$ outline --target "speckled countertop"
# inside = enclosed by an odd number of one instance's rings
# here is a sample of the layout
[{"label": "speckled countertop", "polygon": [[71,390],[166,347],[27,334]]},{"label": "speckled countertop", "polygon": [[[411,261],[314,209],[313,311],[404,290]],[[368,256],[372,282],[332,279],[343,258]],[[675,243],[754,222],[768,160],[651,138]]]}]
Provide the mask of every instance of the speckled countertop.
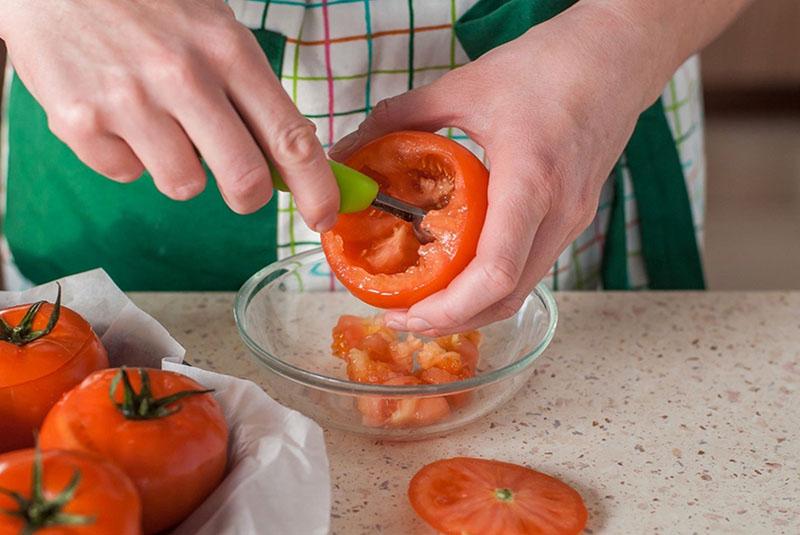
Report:
[{"label": "speckled countertop", "polygon": [[[647,293],[559,293],[560,323],[555,340],[538,363],[536,374],[511,404],[447,438],[418,443],[380,443],[332,430],[326,431],[333,483],[333,532],[337,534],[403,534],[430,533],[414,516],[405,497],[405,488],[413,473],[427,462],[454,455],[482,456],[526,464],[568,481],[581,492],[591,513],[587,533],[800,533],[800,293],[739,293],[669,294]],[[187,349],[190,363],[261,382],[265,376],[238,338],[231,315],[232,294],[133,294],[134,301],[164,324]]]}]

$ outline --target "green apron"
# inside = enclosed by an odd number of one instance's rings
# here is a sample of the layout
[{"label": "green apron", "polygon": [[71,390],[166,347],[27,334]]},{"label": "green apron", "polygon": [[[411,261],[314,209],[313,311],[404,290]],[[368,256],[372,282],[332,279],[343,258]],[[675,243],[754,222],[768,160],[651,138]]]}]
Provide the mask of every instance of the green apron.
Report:
[{"label": "green apron", "polygon": [[[276,258],[276,202],[249,216],[236,215],[226,207],[211,175],[205,193],[190,201],[179,204],[159,194],[148,176],[128,186],[110,181],[88,169],[48,130],[45,114],[17,77],[13,78],[9,103],[9,150],[6,218],[3,229],[20,272],[36,284],[101,265],[124,290],[235,290],[250,275]],[[660,101],[643,114],[625,153],[640,214],[644,259],[652,288],[703,288],[703,277],[681,165]],[[454,30],[471,59],[514,38],[573,4],[575,0],[482,0],[460,18]],[[627,259],[620,173],[604,255],[603,274],[604,288],[627,289]],[[280,73],[285,41],[284,36],[265,30],[254,31],[275,72]]]},{"label": "green apron", "polygon": [[[664,111],[662,101],[658,100],[641,115],[623,155],[632,178],[635,199],[638,207],[643,257],[651,289],[704,289],[704,277],[694,229],[689,198],[679,156]],[[549,19],[575,4],[577,0],[482,0],[461,17],[455,28],[458,37],[468,56],[473,60],[488,51],[520,36],[533,26]],[[613,176],[615,191],[603,258],[602,277],[604,289],[629,289],[623,191],[621,165],[617,165]]]}]

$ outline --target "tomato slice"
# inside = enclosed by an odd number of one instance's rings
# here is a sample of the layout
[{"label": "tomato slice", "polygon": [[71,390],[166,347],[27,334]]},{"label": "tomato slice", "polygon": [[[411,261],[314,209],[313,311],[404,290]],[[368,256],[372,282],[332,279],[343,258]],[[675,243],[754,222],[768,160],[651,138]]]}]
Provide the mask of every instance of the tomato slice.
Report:
[{"label": "tomato slice", "polygon": [[488,171],[471,152],[456,142],[433,133],[405,131],[390,134],[365,145],[345,162],[349,166],[375,179],[384,193],[428,210],[421,227],[434,237],[434,241],[423,245],[416,239],[411,224],[372,208],[358,213],[340,215],[335,227],[322,235],[322,245],[332,270],[342,284],[361,300],[380,308],[407,308],[424,298],[446,287],[467,265],[475,254],[487,207]]},{"label": "tomato slice", "polygon": [[550,476],[522,466],[504,462],[472,458],[459,457],[437,461],[422,468],[412,479],[409,485],[408,494],[412,506],[419,516],[434,528],[445,534],[462,535],[568,535],[581,533],[586,523],[588,514],[580,495],[568,485]]}]

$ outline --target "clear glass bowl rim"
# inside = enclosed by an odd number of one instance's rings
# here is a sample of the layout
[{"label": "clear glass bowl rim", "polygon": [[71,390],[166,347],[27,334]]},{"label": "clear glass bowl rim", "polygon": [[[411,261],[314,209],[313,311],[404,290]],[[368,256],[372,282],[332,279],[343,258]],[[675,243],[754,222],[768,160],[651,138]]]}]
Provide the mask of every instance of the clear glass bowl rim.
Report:
[{"label": "clear glass bowl rim", "polygon": [[291,270],[304,265],[307,258],[322,254],[322,248],[316,248],[272,263],[263,268],[250,277],[242,286],[236,296],[234,306],[234,318],[239,335],[254,355],[271,370],[299,384],[323,390],[352,396],[359,395],[378,395],[395,398],[437,396],[468,391],[494,383],[514,375],[527,368],[542,354],[553,338],[558,320],[558,314],[556,302],[550,290],[541,283],[529,295],[539,297],[549,314],[549,322],[545,334],[533,350],[506,366],[466,379],[450,383],[421,385],[397,386],[360,383],[316,373],[294,366],[265,350],[251,338],[245,326],[245,314],[246,308],[255,292],[261,289],[263,281],[276,272],[283,270]]}]

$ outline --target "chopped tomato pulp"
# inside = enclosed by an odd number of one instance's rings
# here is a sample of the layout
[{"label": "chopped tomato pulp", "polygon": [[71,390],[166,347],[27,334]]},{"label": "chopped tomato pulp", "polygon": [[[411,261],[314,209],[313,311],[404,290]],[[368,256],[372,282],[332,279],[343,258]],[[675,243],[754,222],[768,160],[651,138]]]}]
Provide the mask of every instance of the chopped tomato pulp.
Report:
[{"label": "chopped tomato pulp", "polygon": [[322,245],[331,268],[337,277],[355,296],[372,305],[384,308],[407,308],[427,296],[446,287],[467,265],[475,254],[487,207],[488,171],[474,155],[455,141],[432,133],[407,131],[390,134],[365,145],[344,163],[378,181],[382,192],[427,210],[421,227],[435,239],[423,245],[416,238],[411,224],[373,208],[357,213],[340,215],[336,227],[322,235]]},{"label": "chopped tomato pulp", "polygon": [[[476,331],[439,338],[426,342],[410,334],[400,338],[397,332],[382,325],[380,318],[363,318],[346,315],[340,318],[332,333],[333,341],[331,347],[333,354],[347,363],[347,374],[351,380],[363,383],[393,385],[443,384],[469,378],[476,374],[480,334]],[[358,399],[357,405],[365,425],[373,427],[413,427],[431,425],[448,416],[451,410],[462,406],[469,401],[469,393],[460,393],[446,396],[401,398],[395,399],[376,396],[366,396]]]}]

